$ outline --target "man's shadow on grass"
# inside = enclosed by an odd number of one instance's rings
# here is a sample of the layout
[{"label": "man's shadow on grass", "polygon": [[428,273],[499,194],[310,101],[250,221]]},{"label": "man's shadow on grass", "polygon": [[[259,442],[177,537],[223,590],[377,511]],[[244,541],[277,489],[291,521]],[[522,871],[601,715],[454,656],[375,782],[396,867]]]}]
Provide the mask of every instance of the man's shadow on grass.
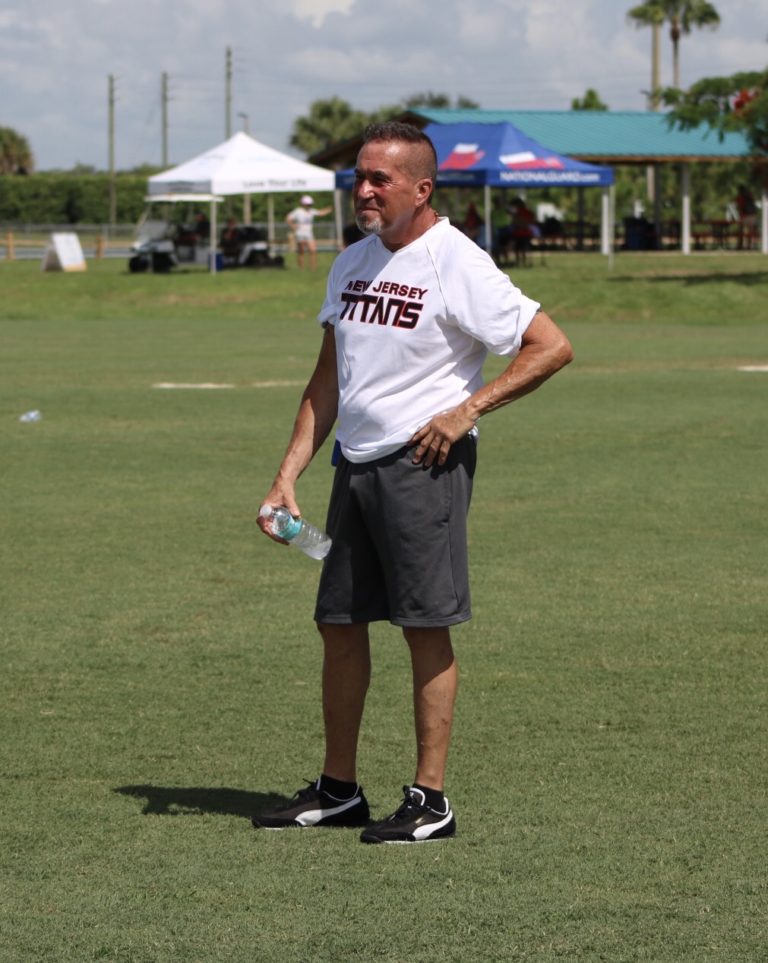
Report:
[{"label": "man's shadow on grass", "polygon": [[186,787],[166,787],[150,785],[128,785],[115,788],[113,791],[124,795],[146,800],[142,813],[146,815],[188,815],[213,814],[250,818],[259,812],[286,801],[286,796],[276,793],[253,792],[226,787],[216,788]]}]

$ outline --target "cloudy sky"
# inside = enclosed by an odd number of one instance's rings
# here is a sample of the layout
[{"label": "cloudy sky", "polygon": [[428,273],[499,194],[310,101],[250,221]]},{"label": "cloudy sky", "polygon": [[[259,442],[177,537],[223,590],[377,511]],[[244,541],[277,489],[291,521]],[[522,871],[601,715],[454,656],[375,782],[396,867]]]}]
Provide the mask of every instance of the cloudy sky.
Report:
[{"label": "cloudy sky", "polygon": [[[106,169],[108,161],[108,75],[116,82],[115,145],[117,168],[161,162],[161,74],[169,74],[169,162],[178,163],[225,139],[225,50],[233,53],[232,112],[233,131],[248,123],[254,137],[285,151],[293,122],[316,99],[338,95],[362,110],[398,102],[412,93],[431,91],[470,97],[486,108],[568,109],[571,99],[593,86],[612,109],[643,110],[650,81],[650,31],[630,26],[625,13],[636,0],[271,0],[184,0],[0,0],[0,126],[12,127],[28,138],[39,169],[68,168],[79,162]],[[697,31],[682,39],[681,54],[683,86],[699,78],[764,67],[768,59],[768,8],[756,0],[713,0],[723,20],[717,32]],[[662,49],[662,83],[671,83],[671,45],[665,33]]]}]

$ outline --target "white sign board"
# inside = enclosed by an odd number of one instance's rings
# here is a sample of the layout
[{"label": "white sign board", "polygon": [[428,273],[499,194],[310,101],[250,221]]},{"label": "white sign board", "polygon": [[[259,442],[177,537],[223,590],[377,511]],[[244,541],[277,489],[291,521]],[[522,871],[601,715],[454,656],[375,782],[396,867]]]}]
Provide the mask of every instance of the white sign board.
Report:
[{"label": "white sign board", "polygon": [[78,235],[74,233],[53,233],[49,244],[43,257],[41,267],[42,271],[59,270],[67,272],[86,270],[87,266]]}]

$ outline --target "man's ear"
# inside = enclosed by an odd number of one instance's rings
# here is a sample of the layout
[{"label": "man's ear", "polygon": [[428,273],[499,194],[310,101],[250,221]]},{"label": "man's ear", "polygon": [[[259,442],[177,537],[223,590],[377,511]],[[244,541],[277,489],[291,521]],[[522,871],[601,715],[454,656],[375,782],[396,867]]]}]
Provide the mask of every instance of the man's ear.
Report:
[{"label": "man's ear", "polygon": [[428,202],[433,192],[434,186],[433,182],[431,178],[424,178],[417,182],[416,189],[416,197],[417,201],[420,205]]}]

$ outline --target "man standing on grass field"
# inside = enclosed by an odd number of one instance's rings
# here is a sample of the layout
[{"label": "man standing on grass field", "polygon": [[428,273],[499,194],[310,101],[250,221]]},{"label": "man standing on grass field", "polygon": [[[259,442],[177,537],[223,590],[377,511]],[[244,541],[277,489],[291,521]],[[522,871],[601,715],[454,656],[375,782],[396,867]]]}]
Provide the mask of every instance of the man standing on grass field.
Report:
[{"label": "man standing on grass field", "polygon": [[[457,822],[443,790],[457,682],[450,627],[471,618],[467,564],[466,523],[476,459],[478,418],[534,390],[573,358],[568,339],[536,302],[521,293],[488,255],[430,207],[436,176],[436,156],[431,140],[414,126],[391,122],[368,127],[357,161],[353,194],[358,226],[367,236],[341,253],[332,267],[319,320],[325,330],[317,364],[302,398],[288,448],[264,504],[301,514],[295,495],[296,482],[336,423],[340,452],[326,524],[333,541],[320,578],[315,617],[325,647],[322,680],[326,756],[320,777],[279,808],[253,817],[254,826],[276,829],[295,826],[364,826],[362,842],[416,842],[454,836]],[[369,806],[356,777],[357,742],[370,674],[369,623],[379,619],[401,627],[411,656],[417,753],[415,778],[393,815],[369,826]],[[484,386],[481,371],[487,351],[512,359],[503,373]],[[270,519],[257,522],[271,538]]]}]

